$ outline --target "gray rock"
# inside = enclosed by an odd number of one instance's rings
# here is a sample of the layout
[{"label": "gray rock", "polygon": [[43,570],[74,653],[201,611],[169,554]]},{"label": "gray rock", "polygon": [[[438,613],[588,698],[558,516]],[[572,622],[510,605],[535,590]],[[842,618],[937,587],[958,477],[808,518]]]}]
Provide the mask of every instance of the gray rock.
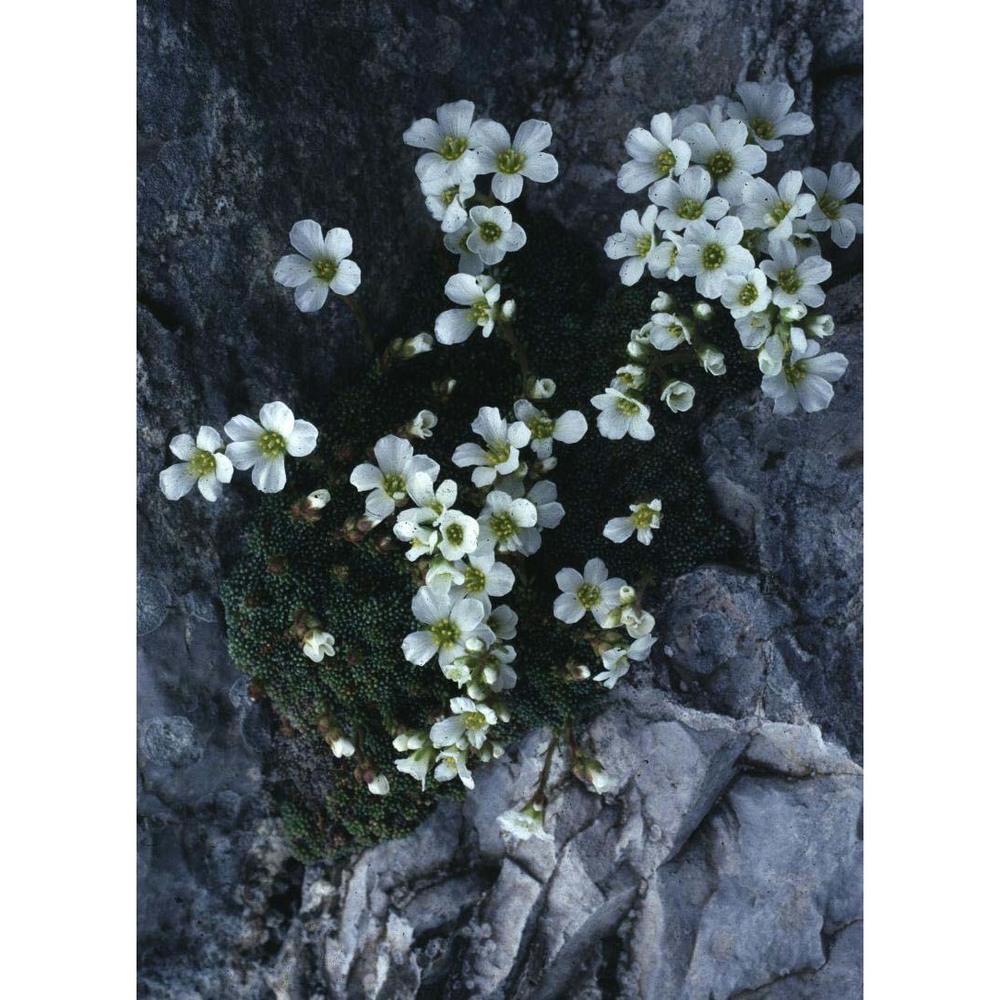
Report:
[{"label": "gray rock", "polygon": [[198,744],[193,724],[181,715],[172,717],[158,717],[144,721],[139,728],[139,747],[146,759],[153,764],[165,764],[177,767],[192,763],[201,757],[203,748]]}]

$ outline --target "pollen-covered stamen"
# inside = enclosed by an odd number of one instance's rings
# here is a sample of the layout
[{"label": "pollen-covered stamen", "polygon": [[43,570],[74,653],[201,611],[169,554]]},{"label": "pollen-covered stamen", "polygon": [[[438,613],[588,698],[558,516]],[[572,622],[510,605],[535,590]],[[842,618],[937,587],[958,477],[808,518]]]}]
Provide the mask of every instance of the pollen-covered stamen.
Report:
[{"label": "pollen-covered stamen", "polygon": [[458,194],[460,189],[458,185],[445,189],[441,194],[441,200],[445,206],[449,206]]},{"label": "pollen-covered stamen", "polygon": [[704,203],[692,198],[684,198],[677,205],[675,212],[679,217],[688,221],[694,221],[700,219],[703,213]]},{"label": "pollen-covered stamen", "polygon": [[798,274],[795,267],[780,270],[777,275],[777,280],[780,287],[787,294],[792,295],[799,291],[802,285],[802,280]]},{"label": "pollen-covered stamen", "polygon": [[837,199],[825,193],[818,201],[818,206],[823,214],[829,219],[836,220],[840,217],[840,210],[843,203]]},{"label": "pollen-covered stamen", "polygon": [[465,532],[461,524],[455,523],[450,523],[445,530],[445,535],[448,541],[453,545],[460,545],[464,540],[465,536]]},{"label": "pollen-covered stamen", "polygon": [[331,260],[319,259],[312,261],[312,268],[316,277],[322,281],[327,282],[331,282],[338,272],[338,264]]},{"label": "pollen-covered stamen", "polygon": [[644,234],[635,240],[635,247],[637,255],[641,257],[646,257],[652,247],[652,237],[647,234]]},{"label": "pollen-covered stamen", "polygon": [[499,172],[506,174],[515,174],[520,172],[527,159],[526,155],[512,148],[499,152],[496,158],[497,168]]},{"label": "pollen-covered stamen", "polygon": [[786,360],[783,366],[785,376],[790,385],[796,385],[802,381],[806,376],[808,372],[805,366],[801,361],[793,363]]},{"label": "pollen-covered stamen", "polygon": [[458,626],[449,619],[444,619],[431,626],[430,632],[435,643],[440,647],[447,647],[455,644],[460,637],[460,631]]},{"label": "pollen-covered stamen", "polygon": [[488,220],[481,223],[479,227],[480,237],[486,242],[491,243],[500,239],[502,235],[502,231],[499,225],[494,222]]},{"label": "pollen-covered stamen", "polygon": [[740,289],[737,297],[738,301],[741,306],[750,306],[758,299],[758,291],[756,287],[753,283],[749,282]]},{"label": "pollen-covered stamen", "polygon": [[269,459],[276,458],[286,453],[286,444],[285,440],[281,435],[274,431],[266,431],[258,440],[258,446],[262,454]]},{"label": "pollen-covered stamen", "polygon": [[509,459],[511,450],[509,444],[496,444],[491,446],[487,455],[487,461],[490,466],[496,466],[504,463]]},{"label": "pollen-covered stamen", "polygon": [[189,465],[192,473],[199,477],[209,474],[215,471],[216,467],[216,460],[214,455],[210,451],[199,449],[191,459]]},{"label": "pollen-covered stamen", "polygon": [[455,137],[450,135],[446,135],[439,149],[440,154],[445,160],[454,161],[461,157],[468,147],[468,140],[464,137]]},{"label": "pollen-covered stamen", "polygon": [[706,270],[715,270],[722,266],[726,258],[726,252],[724,247],[718,244],[711,243],[704,246],[702,250],[702,261],[703,265]]},{"label": "pollen-covered stamen", "polygon": [[662,176],[666,176],[676,165],[676,157],[673,152],[668,149],[661,152],[656,159],[656,165]]},{"label": "pollen-covered stamen", "polygon": [[383,490],[396,501],[404,498],[406,494],[406,483],[404,477],[397,473],[387,473],[383,479]]},{"label": "pollen-covered stamen", "polygon": [[501,541],[506,541],[517,534],[517,526],[509,514],[505,513],[491,515],[490,522],[490,527],[495,536]]},{"label": "pollen-covered stamen", "polygon": [[634,416],[640,413],[640,405],[633,400],[623,396],[616,399],[616,405],[618,410],[623,414],[630,417]]},{"label": "pollen-covered stamen", "polygon": [[478,324],[486,324],[492,317],[492,308],[484,298],[470,305],[469,310],[471,318]]},{"label": "pollen-covered stamen", "polygon": [[756,117],[750,123],[750,127],[755,134],[760,138],[766,141],[774,137],[774,126],[770,121],[762,117]]},{"label": "pollen-covered stamen", "polygon": [[600,589],[597,585],[590,583],[583,583],[577,592],[577,598],[581,605],[588,610],[597,605],[601,599],[601,594]]},{"label": "pollen-covered stamen", "polygon": [[489,727],[489,723],[485,715],[480,712],[468,712],[463,714],[463,723],[467,731],[473,732],[482,730]]},{"label": "pollen-covered stamen", "polygon": [[551,437],[554,430],[555,422],[545,414],[538,414],[527,421],[533,439],[539,440]]},{"label": "pollen-covered stamen", "polygon": [[647,528],[652,525],[655,513],[648,505],[643,505],[632,515],[632,519],[637,528]]},{"label": "pollen-covered stamen", "polygon": [[719,150],[710,157],[706,166],[713,179],[717,180],[727,175],[734,169],[735,163],[733,156],[728,152],[724,150]]},{"label": "pollen-covered stamen", "polygon": [[784,220],[788,213],[792,208],[791,204],[782,200],[778,200],[771,208],[769,214],[774,222],[779,223]]},{"label": "pollen-covered stamen", "polygon": [[486,582],[486,575],[480,570],[474,567],[464,571],[464,587],[467,592],[472,593],[479,593],[485,590]]}]

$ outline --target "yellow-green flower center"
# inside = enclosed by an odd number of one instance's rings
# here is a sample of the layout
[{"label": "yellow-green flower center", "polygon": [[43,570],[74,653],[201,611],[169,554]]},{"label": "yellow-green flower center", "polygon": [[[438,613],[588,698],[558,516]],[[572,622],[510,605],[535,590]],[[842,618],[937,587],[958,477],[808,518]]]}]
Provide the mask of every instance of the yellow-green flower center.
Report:
[{"label": "yellow-green flower center", "polygon": [[214,472],[216,468],[216,460],[214,454],[206,450],[199,449],[190,460],[189,465],[192,473],[199,477]]},{"label": "yellow-green flower center", "polygon": [[467,712],[463,714],[463,723],[467,731],[478,731],[487,728],[489,724],[484,714],[480,712]]},{"label": "yellow-green flower center", "polygon": [[777,277],[778,283],[781,289],[786,293],[790,295],[794,294],[799,291],[802,285],[802,280],[799,276],[795,267],[779,270]]},{"label": "yellow-green flower center", "polygon": [[727,175],[734,169],[735,163],[733,156],[728,152],[724,150],[719,150],[710,157],[706,166],[713,179],[717,180]]},{"label": "yellow-green flower center", "polygon": [[488,220],[483,222],[479,226],[479,232],[482,239],[490,244],[501,238],[502,231],[499,225],[494,222]]},{"label": "yellow-green flower center", "polygon": [[537,440],[546,439],[552,436],[554,429],[555,422],[545,414],[541,413],[527,420],[532,437]]},{"label": "yellow-green flower center", "polygon": [[503,443],[490,446],[487,456],[487,461],[490,466],[496,466],[504,463],[509,459],[511,449],[509,444]]},{"label": "yellow-green flower center", "polygon": [[445,535],[448,541],[453,545],[459,545],[464,541],[465,533],[461,524],[453,522],[446,527],[445,531]]},{"label": "yellow-green flower center", "polygon": [[616,405],[618,410],[625,415],[631,417],[640,413],[640,406],[637,402],[627,397],[623,396],[616,399]]},{"label": "yellow-green flower center", "polygon": [[756,117],[750,123],[750,127],[759,139],[770,140],[774,135],[774,126],[770,121],[762,117]]},{"label": "yellow-green flower center", "polygon": [[640,506],[638,510],[632,515],[632,522],[639,528],[648,528],[653,523],[655,512],[646,504]]},{"label": "yellow-green flower center", "polygon": [[517,526],[509,514],[505,513],[499,513],[491,516],[490,521],[490,527],[495,536],[501,541],[507,541],[517,533]]},{"label": "yellow-green flower center", "polygon": [[704,246],[702,250],[702,264],[706,270],[714,270],[719,268],[725,262],[726,256],[725,248],[721,245],[712,243]]},{"label": "yellow-green flower center", "polygon": [[497,168],[499,172],[510,175],[519,173],[526,161],[526,155],[512,148],[499,152],[496,158]]},{"label": "yellow-green flower center", "polygon": [[269,459],[274,459],[284,454],[286,450],[286,444],[285,440],[281,435],[274,431],[265,431],[258,440],[258,446],[262,454]]},{"label": "yellow-green flower center", "polygon": [[406,485],[404,477],[397,473],[388,473],[383,478],[383,489],[388,495],[394,499],[400,499],[405,495],[406,489]]},{"label": "yellow-green flower center", "polygon": [[647,234],[644,234],[636,239],[635,249],[638,256],[645,257],[649,252],[652,246],[652,237]]},{"label": "yellow-green flower center", "polygon": [[454,199],[458,194],[460,189],[458,185],[445,189],[441,194],[441,198],[443,203],[446,207],[450,205]]},{"label": "yellow-green flower center", "polygon": [[783,366],[785,375],[788,382],[794,386],[798,384],[805,378],[808,373],[807,369],[802,361],[793,363],[786,361]]},{"label": "yellow-green flower center", "polygon": [[577,592],[577,598],[581,605],[588,610],[597,605],[601,599],[600,587],[592,583],[583,583]]},{"label": "yellow-green flower center", "polygon": [[447,647],[456,643],[460,636],[460,631],[458,626],[449,619],[445,619],[438,622],[431,626],[430,631],[432,637],[435,643],[440,647]]},{"label": "yellow-green flower center", "polygon": [[684,198],[678,204],[675,211],[679,217],[688,221],[694,221],[701,218],[703,212],[704,202],[691,198]]},{"label": "yellow-green flower center", "polygon": [[469,308],[469,312],[471,317],[477,325],[485,325],[492,317],[492,308],[485,299],[481,299],[476,302],[471,304]]},{"label": "yellow-green flower center", "polygon": [[440,155],[445,159],[451,161],[456,160],[462,156],[468,147],[468,140],[464,137],[455,137],[450,135],[446,135],[439,149]]},{"label": "yellow-green flower center", "polygon": [[672,151],[668,150],[663,151],[657,156],[656,165],[662,176],[666,176],[676,166],[676,158]]},{"label": "yellow-green flower center", "polygon": [[782,200],[778,200],[770,210],[771,217],[774,221],[779,223],[784,220],[791,208],[791,204]]},{"label": "yellow-green flower center", "polygon": [[327,282],[331,282],[338,272],[338,264],[331,260],[326,260],[321,259],[312,261],[312,268],[316,277],[322,281]]},{"label": "yellow-green flower center", "polygon": [[740,305],[745,306],[750,306],[758,299],[758,291],[756,287],[753,283],[748,282],[741,288],[737,297]]},{"label": "yellow-green flower center", "polygon": [[480,570],[474,567],[465,571],[464,576],[464,586],[467,592],[472,593],[480,593],[485,589],[486,583],[486,575]]},{"label": "yellow-green flower center", "polygon": [[825,193],[818,201],[818,205],[823,214],[828,218],[834,220],[838,219],[840,215],[840,210],[843,203],[837,199]]}]

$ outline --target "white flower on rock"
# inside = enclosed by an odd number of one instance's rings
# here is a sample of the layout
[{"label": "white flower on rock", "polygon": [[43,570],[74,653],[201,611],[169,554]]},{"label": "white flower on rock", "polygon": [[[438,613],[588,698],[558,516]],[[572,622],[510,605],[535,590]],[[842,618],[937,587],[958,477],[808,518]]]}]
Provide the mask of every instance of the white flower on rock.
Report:
[{"label": "white flower on rock", "polygon": [[430,730],[430,739],[435,747],[441,748],[459,745],[463,737],[474,749],[480,749],[484,744],[488,729],[497,724],[498,718],[494,710],[486,704],[478,703],[467,697],[457,697],[450,700],[452,716],[434,724]]},{"label": "white flower on rock", "polygon": [[571,410],[564,413],[555,419],[551,418],[546,411],[538,409],[528,400],[522,399],[515,402],[514,407],[515,417],[529,428],[531,435],[531,448],[540,459],[548,458],[552,453],[554,441],[569,444],[578,443],[585,434],[588,428],[585,416],[579,411]]},{"label": "white flower on rock", "polygon": [[661,399],[673,413],[685,412],[691,409],[695,395],[695,390],[690,384],[680,380],[672,380],[666,385],[661,394]]},{"label": "white flower on rock", "polygon": [[531,803],[521,809],[511,809],[499,815],[497,819],[502,832],[509,834],[516,840],[521,841],[534,838],[546,841],[554,841],[553,834],[546,832],[543,827],[545,815],[543,809]]},{"label": "white flower on rock", "polygon": [[818,256],[811,256],[800,261],[791,242],[787,241],[771,241],[770,248],[771,260],[764,260],[759,267],[775,285],[772,295],[773,303],[781,308],[801,304],[810,307],[817,307],[825,301],[825,292],[818,285],[832,275],[832,264]]},{"label": "white flower on rock", "polygon": [[638,440],[648,441],[654,437],[655,432],[648,418],[650,411],[647,405],[613,388],[608,388],[604,393],[591,398],[591,402],[600,412],[598,419],[598,429],[602,436],[614,440],[621,440],[626,434]]},{"label": "white flower on rock", "polygon": [[467,748],[455,747],[453,746],[440,751],[437,757],[437,765],[434,772],[435,779],[440,782],[447,782],[457,776],[468,790],[475,786],[467,764]]},{"label": "white flower on rock", "polygon": [[612,689],[619,680],[628,673],[630,666],[630,661],[641,662],[647,659],[651,648],[656,643],[653,635],[647,635],[633,641],[627,649],[620,647],[615,647],[603,653],[601,659],[605,670],[593,677],[596,682],[602,683],[607,689]]},{"label": "white flower on rock", "polygon": [[416,475],[423,473],[433,482],[440,470],[439,464],[426,456],[414,454],[412,445],[408,440],[392,435],[386,435],[377,442],[374,449],[377,466],[365,462],[355,467],[350,476],[350,483],[361,492],[368,492],[365,503],[367,515],[377,522],[383,520],[394,512],[398,503],[403,501],[414,484]]},{"label": "white flower on rock", "polygon": [[475,466],[472,476],[473,483],[479,488],[494,482],[498,474],[505,475],[514,472],[520,465],[520,450],[527,445],[531,437],[531,432],[526,424],[520,421],[509,424],[507,420],[501,417],[499,409],[495,407],[482,407],[472,425],[472,430],[483,438],[487,445],[486,449],[474,443],[466,443],[457,447],[452,457],[453,463],[460,467]]},{"label": "white flower on rock", "polygon": [[521,249],[526,244],[526,234],[524,228],[513,221],[510,210],[501,205],[490,208],[480,205],[472,207],[469,216],[473,227],[466,240],[467,248],[477,254],[486,266],[491,266],[500,262],[508,252]]},{"label": "white flower on rock", "polygon": [[558,164],[554,156],[544,151],[551,143],[552,131],[549,123],[533,119],[521,123],[513,140],[505,127],[495,121],[485,120],[476,123],[473,134],[478,147],[475,152],[478,174],[493,173],[492,193],[500,202],[509,203],[521,195],[524,177],[537,182],[551,182],[558,174]]},{"label": "white flower on rock", "polygon": [[795,100],[794,90],[788,85],[780,82],[766,84],[748,81],[737,85],[736,90],[741,100],[730,102],[728,112],[731,118],[744,122],[748,127],[752,140],[769,153],[783,148],[781,137],[791,135],[799,136],[809,133],[813,127],[812,119],[802,112],[788,112]]},{"label": "white flower on rock", "polygon": [[[621,282],[627,286],[637,284],[646,269],[647,258],[659,242],[656,229],[657,208],[652,205],[645,209],[641,218],[636,210],[632,209],[625,212],[621,219],[621,230],[609,237],[605,243],[604,250],[607,256],[614,260],[624,260],[619,273]],[[667,266],[666,258],[662,261],[657,257],[656,262]]]},{"label": "white flower on rock", "polygon": [[159,474],[159,488],[169,500],[177,500],[184,496],[196,485],[204,499],[214,502],[221,495],[222,485],[230,482],[233,474],[233,465],[230,459],[219,450],[223,447],[223,439],[215,429],[208,426],[201,426],[195,439],[189,434],[176,435],[170,442],[170,451],[182,462],[172,465]]},{"label": "white flower on rock", "polygon": [[661,523],[662,501],[657,498],[647,503],[629,504],[632,514],[628,517],[611,518],[603,529],[603,536],[617,543],[623,542],[636,533],[640,543],[647,545],[651,543],[653,530],[659,528]]},{"label": "white flower on rock", "polygon": [[437,652],[440,664],[444,665],[463,653],[468,638],[479,637],[492,643],[494,634],[481,624],[487,612],[481,602],[450,594],[447,581],[436,581],[434,585],[421,587],[412,600],[412,611],[417,620],[429,626],[426,630],[415,631],[406,636],[402,643],[403,654],[409,662],[421,665],[427,663]]},{"label": "white flower on rock", "polygon": [[439,342],[450,345],[465,342],[477,326],[482,327],[483,337],[489,337],[495,325],[498,301],[501,295],[501,286],[491,277],[483,275],[477,277],[467,274],[456,274],[449,278],[445,287],[445,293],[450,300],[464,308],[448,310],[438,315],[435,324],[435,337]]},{"label": "white flower on rock", "polygon": [[281,257],[272,274],[278,283],[295,289],[295,303],[302,312],[316,312],[324,305],[331,290],[338,295],[346,296],[352,294],[360,285],[361,271],[357,264],[349,259],[353,246],[351,235],[345,228],[332,228],[324,237],[321,226],[315,220],[301,220],[293,226],[289,235],[290,242],[299,253]]},{"label": "white flower on rock", "polygon": [[719,196],[709,197],[712,184],[711,174],[705,169],[694,165],[676,179],[668,178],[655,184],[650,192],[650,202],[663,208],[657,218],[657,224],[661,229],[682,232],[694,221],[716,221],[724,217],[729,211],[729,202]]},{"label": "white flower on rock", "polygon": [[533,503],[525,498],[513,498],[505,492],[494,490],[487,497],[482,511],[479,517],[480,527],[480,548],[495,548],[499,552],[524,552],[524,530],[536,526],[539,514]]},{"label": "white flower on rock", "polygon": [[755,266],[753,255],[740,244],[744,231],[742,223],[736,218],[728,216],[722,218],[715,227],[706,222],[693,222],[685,232],[684,242],[679,252],[677,263],[682,274],[695,278],[696,290],[704,297],[714,299],[720,297],[724,281],[728,276],[748,274]]},{"label": "white flower on rock", "polygon": [[421,190],[425,197],[425,204],[435,220],[441,222],[441,230],[446,233],[451,233],[461,228],[468,218],[468,213],[465,208],[465,201],[475,194],[475,181],[470,179],[455,183],[444,173],[431,180],[421,182]]},{"label": "white flower on rock", "polygon": [[831,169],[829,177],[822,171],[815,168],[806,168],[803,172],[806,185],[812,190],[816,198],[816,204],[807,217],[807,224],[814,233],[830,230],[832,240],[838,247],[845,248],[851,245],[856,234],[863,233],[863,206],[859,204],[846,204],[847,199],[853,194],[860,182],[860,175],[850,163],[838,162]]},{"label": "white flower on rock", "polygon": [[620,605],[619,592],[625,581],[619,578],[608,578],[607,565],[599,558],[592,558],[585,565],[583,574],[571,568],[564,568],[557,573],[556,582],[562,592],[554,601],[553,612],[556,618],[570,624],[577,622],[590,610],[598,624],[602,628],[608,627],[612,612]]},{"label": "white flower on rock", "polygon": [[821,345],[814,341],[808,341],[803,351],[795,348],[776,374],[764,376],[761,385],[763,394],[775,401],[774,412],[780,415],[792,414],[799,406],[807,412],[817,412],[828,407],[834,395],[832,384],[844,375],[849,362],[843,354],[833,353],[817,356]]},{"label": "white flower on rock", "polygon": [[745,191],[753,175],[762,172],[766,165],[767,155],[758,145],[747,145],[748,131],[745,123],[731,119],[724,122],[713,132],[708,125],[699,122],[688,126],[681,135],[689,143],[692,153],[692,162],[706,168],[717,186],[720,194],[734,206],[742,204]]},{"label": "white flower on rock", "polygon": [[652,183],[673,175],[683,174],[688,167],[691,151],[687,143],[673,137],[673,124],[669,113],[659,113],[652,118],[650,129],[635,128],[630,131],[625,143],[626,150],[632,158],[620,168],[617,180],[618,188],[629,193],[638,192]]},{"label": "white flower on rock", "polygon": [[[421,783],[422,790],[426,788],[427,773],[436,753],[434,747],[428,745],[419,747],[410,756],[397,759],[394,762],[398,771],[409,775]],[[395,740],[394,743],[398,751],[407,748],[396,746]]]},{"label": "white flower on rock", "polygon": [[306,635],[303,642],[303,652],[312,661],[318,663],[322,661],[325,656],[333,657],[336,652],[334,635],[317,629],[311,629]]},{"label": "white flower on rock", "polygon": [[422,183],[434,183],[443,180],[451,184],[460,184],[475,177],[477,163],[473,154],[475,142],[472,136],[472,125],[475,107],[471,101],[461,100],[440,106],[436,113],[437,120],[426,118],[415,121],[404,133],[403,140],[407,145],[428,150],[417,161],[416,172]]},{"label": "white flower on rock", "polygon": [[263,493],[276,493],[283,489],[286,482],[284,459],[286,454],[296,457],[302,457],[311,453],[316,447],[318,431],[314,425],[304,420],[296,420],[288,406],[279,400],[263,405],[259,413],[260,424],[243,414],[232,418],[223,429],[232,442],[226,447],[226,456],[238,470],[245,470],[252,467],[252,483]]},{"label": "white flower on rock", "polygon": [[758,229],[766,231],[771,239],[789,239],[792,235],[795,220],[806,215],[815,205],[814,195],[801,193],[803,174],[798,171],[788,171],[780,180],[776,189],[763,178],[754,178],[746,190],[744,204],[737,209],[737,214],[746,229]]},{"label": "white flower on rock", "polygon": [[[755,350],[760,347],[771,334],[773,327],[771,312],[762,310],[758,313],[752,312],[743,317],[736,319],[735,325],[742,344],[747,350]],[[767,296],[770,301],[771,294],[768,287]]]},{"label": "white flower on rock", "polygon": [[759,313],[766,309],[771,302],[772,293],[763,270],[755,267],[747,273],[726,277],[722,283],[721,298],[724,306],[729,309],[734,319],[739,320],[753,313]]}]

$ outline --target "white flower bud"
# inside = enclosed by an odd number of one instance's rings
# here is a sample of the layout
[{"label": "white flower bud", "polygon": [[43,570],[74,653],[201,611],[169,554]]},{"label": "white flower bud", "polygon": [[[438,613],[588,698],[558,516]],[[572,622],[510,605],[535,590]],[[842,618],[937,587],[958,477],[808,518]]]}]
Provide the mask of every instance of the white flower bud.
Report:
[{"label": "white flower bud", "polygon": [[661,394],[661,399],[673,413],[689,411],[692,407],[695,394],[694,388],[688,383],[679,380],[675,380],[668,383]]},{"label": "white flower bud", "polygon": [[537,464],[541,473],[547,473],[556,467],[557,463],[557,459],[555,456],[551,456],[541,461]]},{"label": "white flower bud", "polygon": [[667,293],[661,290],[651,304],[651,310],[654,312],[672,312],[674,305],[674,299]]},{"label": "white flower bud", "polygon": [[635,589],[631,586],[626,584],[620,587],[618,596],[619,604],[623,607],[630,605],[635,601],[636,595]]},{"label": "white flower bud", "polygon": [[318,663],[326,656],[334,657],[335,653],[335,637],[329,633],[312,628],[305,636],[303,644],[303,652],[312,661]]},{"label": "white flower bud", "polygon": [[785,307],[780,310],[780,317],[783,322],[790,323],[796,322],[804,318],[808,312],[806,306],[801,303],[795,303],[794,305]]},{"label": "white flower bud", "polygon": [[709,302],[699,301],[692,306],[692,313],[696,319],[703,321],[709,320],[713,314],[713,310]]},{"label": "white flower bud", "polygon": [[804,325],[807,332],[812,336],[820,338],[824,338],[831,335],[834,330],[834,322],[832,317],[828,314],[816,315],[808,317]]},{"label": "white flower bud", "polygon": [[352,741],[342,734],[330,743],[331,749],[335,757],[340,758],[350,758],[355,752],[355,747]]},{"label": "white flower bud", "polygon": [[648,348],[644,342],[632,340],[625,348],[629,356],[636,360],[641,360],[648,354]]},{"label": "white flower bud", "polygon": [[315,509],[322,509],[331,501],[331,495],[329,491],[325,489],[318,489],[309,494],[307,498],[307,503],[310,508]]},{"label": "white flower bud", "polygon": [[371,781],[367,783],[368,790],[374,795],[383,796],[389,794],[390,788],[388,779],[383,775],[378,775]]},{"label": "white flower bud", "polygon": [[698,355],[703,367],[705,371],[715,376],[720,376],[726,373],[726,369],[725,362],[723,353],[711,345],[706,345],[698,350]]},{"label": "white flower bud", "polygon": [[501,314],[504,320],[510,322],[515,318],[516,312],[516,302],[512,299],[504,301],[501,307]]},{"label": "white flower bud", "polygon": [[423,332],[403,342],[401,349],[403,356],[408,358],[432,350],[434,339],[430,334]]},{"label": "white flower bud", "polygon": [[529,398],[535,400],[539,400],[551,398],[556,390],[556,384],[551,378],[537,378],[533,376],[528,379],[527,390]]},{"label": "white flower bud", "polygon": [[406,434],[412,437],[424,439],[428,438],[432,436],[432,428],[437,425],[438,419],[433,412],[425,409],[420,411],[416,417],[406,425]]}]

